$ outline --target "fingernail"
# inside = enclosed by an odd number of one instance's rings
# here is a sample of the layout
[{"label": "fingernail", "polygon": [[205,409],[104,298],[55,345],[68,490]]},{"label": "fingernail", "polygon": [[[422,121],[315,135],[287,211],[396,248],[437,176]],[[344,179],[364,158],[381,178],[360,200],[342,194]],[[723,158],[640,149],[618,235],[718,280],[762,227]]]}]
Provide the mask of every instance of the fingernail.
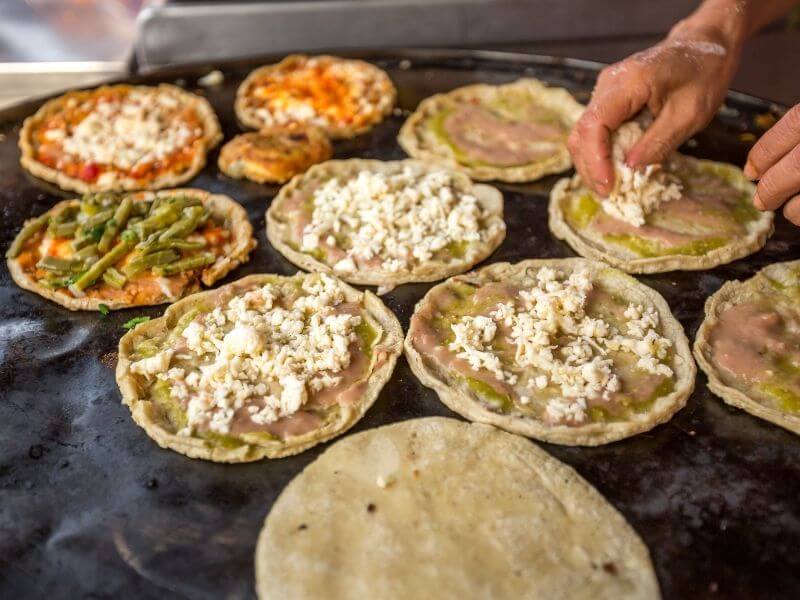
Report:
[{"label": "fingernail", "polygon": [[753,198],[753,203],[756,208],[760,210],[765,210],[765,207],[762,202],[757,192],[756,192]]},{"label": "fingernail", "polygon": [[589,186],[597,193],[601,194],[605,187],[602,181],[597,177],[593,175],[590,175]]},{"label": "fingernail", "polygon": [[755,168],[749,160],[747,162],[743,170],[745,176],[750,180],[754,180],[758,178],[758,174]]}]

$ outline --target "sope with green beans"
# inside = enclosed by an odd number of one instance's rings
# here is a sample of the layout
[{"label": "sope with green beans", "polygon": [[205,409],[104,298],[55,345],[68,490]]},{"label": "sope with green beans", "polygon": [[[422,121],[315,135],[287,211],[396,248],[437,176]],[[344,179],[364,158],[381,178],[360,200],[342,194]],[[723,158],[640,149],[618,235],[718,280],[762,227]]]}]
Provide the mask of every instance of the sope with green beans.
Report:
[{"label": "sope with green beans", "polygon": [[141,192],[130,194],[93,194],[60,203],[43,215],[27,222],[5,254],[15,279],[21,285],[66,305],[68,300],[86,300],[69,306],[97,310],[101,302],[112,308],[156,304],[177,299],[199,288],[199,280],[209,285],[245,259],[255,243],[245,211],[231,199],[199,190],[184,189],[158,192]]}]

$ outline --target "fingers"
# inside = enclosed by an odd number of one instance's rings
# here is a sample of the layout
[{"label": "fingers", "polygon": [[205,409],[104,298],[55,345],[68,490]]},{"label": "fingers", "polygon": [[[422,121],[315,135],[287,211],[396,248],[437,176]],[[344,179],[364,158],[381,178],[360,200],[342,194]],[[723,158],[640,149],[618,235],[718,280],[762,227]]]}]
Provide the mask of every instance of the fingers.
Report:
[{"label": "fingers", "polygon": [[750,151],[745,168],[745,174],[752,179],[759,178],[800,142],[800,104],[789,110],[781,119],[760,138]]},{"label": "fingers", "polygon": [[637,70],[626,68],[624,64],[610,67],[604,70],[600,77],[592,99],[581,117],[574,127],[568,141],[568,146],[576,169],[590,187],[603,196],[608,195],[613,187],[614,174],[611,159],[610,136],[620,125],[640,111],[647,103],[647,87]]},{"label": "fingers", "polygon": [[610,132],[606,127],[596,121],[596,117],[590,117],[584,120],[584,116],[572,130],[568,140],[568,147],[573,158],[574,166],[585,182],[600,195],[607,196],[612,188],[614,175],[611,161]]},{"label": "fingers", "polygon": [[681,103],[671,101],[666,104],[653,123],[644,133],[640,139],[627,154],[626,163],[633,168],[641,169],[650,164],[662,162],[699,128],[702,124],[697,122],[697,115],[690,111]]},{"label": "fingers", "polygon": [[795,225],[800,226],[800,195],[796,195],[786,203],[783,209],[783,213],[786,218]]},{"label": "fingers", "polygon": [[774,210],[781,206],[784,202],[800,190],[800,146],[795,146],[775,164],[765,172],[758,183],[754,200],[754,205],[761,210]]}]

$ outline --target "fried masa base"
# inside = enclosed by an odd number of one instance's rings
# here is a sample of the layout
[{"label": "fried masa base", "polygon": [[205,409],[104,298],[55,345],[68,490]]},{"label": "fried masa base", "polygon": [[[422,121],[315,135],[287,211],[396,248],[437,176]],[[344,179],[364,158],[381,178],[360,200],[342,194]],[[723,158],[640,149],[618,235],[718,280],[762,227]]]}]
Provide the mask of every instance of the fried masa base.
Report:
[{"label": "fried masa base", "polygon": [[332,155],[332,146],[328,138],[320,128],[312,126],[299,128],[305,138],[302,144],[296,143],[296,150],[302,149],[302,161],[293,156],[276,156],[272,157],[258,156],[258,139],[283,138],[293,135],[294,129],[276,127],[237,135],[226,143],[221,150],[218,159],[218,167],[227,176],[239,179],[244,178],[258,183],[285,182],[295,175],[304,172],[313,165],[329,159]]},{"label": "fried masa base", "polygon": [[404,123],[398,136],[398,142],[409,156],[427,162],[438,164],[462,171],[475,180],[487,181],[522,182],[534,181],[546,175],[561,172],[570,168],[572,163],[565,141],[555,156],[525,165],[508,167],[497,167],[486,165],[468,166],[459,162],[450,145],[427,130],[427,121],[455,100],[488,101],[507,92],[526,91],[528,95],[549,109],[559,113],[568,124],[574,124],[585,109],[566,89],[548,86],[533,78],[523,78],[512,83],[498,86],[483,84],[465,86],[444,94],[437,94],[423,100],[415,111]]},{"label": "fried masa base", "polygon": [[[61,105],[70,94],[68,93],[48,101],[33,115],[25,119],[21,130],[18,144],[21,152],[20,162],[24,169],[36,177],[57,184],[61,189],[78,192],[82,194],[104,191],[132,191],[146,189],[154,190],[172,187],[179,185],[193,178],[205,166],[207,153],[222,140],[223,136],[217,117],[208,101],[204,98],[169,84],[160,84],[156,86],[124,86],[148,90],[152,93],[166,94],[175,97],[182,103],[193,105],[203,123],[204,137],[204,148],[194,154],[190,167],[185,171],[180,173],[164,172],[148,183],[142,183],[140,179],[128,177],[116,177],[112,185],[101,185],[70,176],[55,168],[50,167],[36,160],[32,137],[33,129],[51,113],[58,111]],[[117,86],[103,86],[91,91],[98,92]]]},{"label": "fried masa base", "polygon": [[[572,469],[527,440],[488,426],[434,416],[409,420],[354,434],[335,443],[288,484],[268,514],[255,551],[256,589],[259,598],[392,598],[400,600],[432,597],[447,599],[484,598],[559,598],[603,600],[660,598],[658,583],[647,547],[621,514]],[[377,484],[378,476],[389,481],[385,488]]]},{"label": "fried masa base", "polygon": [[[694,388],[696,369],[685,333],[660,294],[620,271],[598,262],[576,258],[528,260],[517,263],[496,263],[457,278],[461,281],[478,285],[498,281],[512,282],[523,281],[527,270],[548,267],[568,273],[581,269],[587,270],[593,281],[601,279],[604,285],[619,294],[655,308],[659,314],[663,336],[672,341],[675,358],[673,367],[675,382],[673,391],[656,399],[652,407],[645,413],[635,414],[627,421],[604,423],[589,423],[577,426],[550,425],[532,417],[494,412],[482,403],[478,394],[463,384],[453,384],[449,373],[421,354],[412,342],[415,331],[413,319],[405,340],[405,354],[412,370],[422,383],[436,391],[441,401],[451,409],[470,420],[491,424],[511,432],[547,442],[568,445],[595,446],[623,439],[648,430],[667,421],[684,406]],[[447,281],[431,289],[416,306],[415,313],[425,306],[430,295],[440,288],[449,285]]]},{"label": "fried masa base", "polygon": [[[219,256],[216,261],[202,270],[201,281],[207,286],[211,286],[239,265],[248,261],[250,252],[256,245],[252,228],[244,208],[229,197],[191,188],[180,188],[155,192],[137,192],[131,194],[132,199],[179,195],[198,197],[217,219],[223,220],[231,234],[231,253]],[[164,294],[153,302],[147,304],[126,302],[119,300],[108,300],[90,297],[77,298],[62,289],[51,289],[42,285],[22,268],[17,257],[6,261],[13,280],[20,286],[71,310],[99,310],[101,304],[112,310],[141,306],[162,304],[172,301]],[[46,213],[55,214],[67,205],[80,202],[76,199],[60,201]],[[199,290],[199,281],[184,290],[184,296]]]},{"label": "fried masa base", "polygon": [[402,329],[396,317],[378,298],[369,292],[362,293],[344,284],[345,298],[349,301],[363,302],[366,311],[381,327],[381,338],[373,348],[384,360],[376,365],[368,378],[367,386],[358,402],[351,406],[341,406],[338,419],[318,429],[283,441],[277,440],[257,444],[247,443],[231,448],[197,436],[182,436],[170,430],[170,426],[160,415],[159,409],[140,387],[131,369],[135,347],[139,341],[150,338],[173,329],[182,315],[204,303],[213,304],[215,299],[233,287],[238,290],[251,289],[274,280],[276,275],[248,275],[223,287],[189,296],[170,306],[162,317],[141,324],[121,338],[119,345],[119,356],[116,371],[116,380],[122,394],[122,400],[130,409],[133,420],[160,446],[190,457],[225,463],[251,462],[265,458],[278,458],[299,453],[315,445],[341,434],[358,422],[373,403],[392,373],[398,357],[402,351]]},{"label": "fried masa base", "polygon": [[[552,189],[548,208],[550,229],[554,236],[567,242],[575,252],[586,258],[600,260],[629,273],[646,274],[681,270],[685,271],[706,270],[728,263],[756,252],[762,248],[773,231],[774,214],[769,211],[761,213],[757,219],[749,224],[747,235],[733,239],[728,244],[711,250],[700,256],[680,255],[667,255],[656,257],[641,257],[616,245],[589,238],[571,226],[567,221],[562,208],[563,203],[571,194],[579,192],[584,187],[579,175],[560,180]],[[741,170],[732,165],[680,155],[680,160],[699,165],[713,165],[715,169],[724,169],[737,189],[755,194],[755,186],[747,180]]]},{"label": "fried masa base", "polygon": [[308,271],[334,274],[343,280],[353,284],[382,286],[386,290],[405,283],[436,281],[465,271],[489,257],[503,241],[506,231],[503,219],[503,197],[500,191],[490,186],[479,184],[472,184],[466,176],[457,172],[451,173],[466,190],[477,198],[479,204],[488,214],[486,226],[496,223],[502,225],[494,237],[482,242],[469,243],[476,250],[470,259],[459,259],[448,262],[432,261],[409,269],[393,272],[376,269],[359,269],[350,273],[335,272],[333,267],[291,246],[291,242],[300,243],[293,236],[291,223],[282,213],[283,205],[296,193],[301,193],[308,184],[365,170],[380,173],[392,173],[406,164],[424,171],[434,171],[442,168],[428,166],[416,160],[386,161],[362,159],[344,160],[332,160],[312,167],[304,174],[296,176],[282,188],[271,204],[266,214],[267,239],[281,254],[298,267]]},{"label": "fried masa base", "polygon": [[718,324],[720,314],[730,307],[747,300],[760,289],[769,289],[768,277],[780,280],[781,271],[800,268],[800,260],[772,264],[760,270],[754,277],[744,281],[728,281],[718,291],[708,298],[705,304],[705,317],[696,335],[694,346],[694,355],[702,371],[708,376],[708,388],[728,404],[800,435],[800,416],[763,405],[745,392],[724,383],[722,375],[714,361],[710,338],[713,328]]}]

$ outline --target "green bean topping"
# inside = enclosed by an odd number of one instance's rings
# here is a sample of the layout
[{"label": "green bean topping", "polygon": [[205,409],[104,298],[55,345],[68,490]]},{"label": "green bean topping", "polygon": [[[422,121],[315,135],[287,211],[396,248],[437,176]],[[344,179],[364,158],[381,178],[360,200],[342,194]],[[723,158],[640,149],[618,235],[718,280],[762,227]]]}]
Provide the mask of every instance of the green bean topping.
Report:
[{"label": "green bean topping", "polygon": [[76,273],[84,270],[84,266],[83,261],[79,260],[67,259],[51,256],[45,256],[40,259],[36,266],[42,269],[59,273]]},{"label": "green bean topping", "polygon": [[89,230],[99,225],[103,224],[114,216],[114,209],[107,209],[101,211],[86,219],[82,224],[82,228],[85,230]]},{"label": "green bean topping", "polygon": [[138,236],[134,232],[127,228],[121,235],[121,239],[132,243],[132,244],[138,241]]},{"label": "green bean topping", "polygon": [[83,261],[89,260],[93,258],[96,259],[98,256],[98,247],[95,243],[84,247],[74,253],[73,258]]},{"label": "green bean topping", "polygon": [[63,223],[74,220],[80,210],[80,205],[68,204],[57,211],[52,217],[52,223]]},{"label": "green bean topping", "polygon": [[60,238],[65,238],[72,237],[76,232],[79,225],[77,221],[70,221],[72,222],[60,223],[52,222],[48,228],[48,233],[51,237]]},{"label": "green bean topping", "polygon": [[80,208],[81,212],[90,216],[95,214],[101,210],[99,205],[95,202],[92,196],[86,196],[83,197],[81,201]]},{"label": "green bean topping", "polygon": [[89,234],[89,235],[76,236],[70,243],[71,248],[76,252],[85,247],[96,244],[98,240],[93,235]]},{"label": "green bean topping", "polygon": [[158,243],[159,237],[161,233],[159,230],[147,236],[147,238],[140,242],[136,245],[136,249],[145,252],[149,251],[154,245]]},{"label": "green bean topping", "polygon": [[103,274],[102,278],[105,283],[117,289],[123,288],[128,279],[125,276],[113,267],[109,267]]},{"label": "green bean topping", "polygon": [[196,256],[187,257],[173,263],[155,267],[153,269],[154,274],[160,276],[171,276],[179,273],[204,267],[215,262],[216,256],[212,253],[204,253]]},{"label": "green bean topping", "polygon": [[50,289],[54,289],[67,288],[73,281],[73,277],[56,277],[54,278],[48,277],[46,278],[42,278],[38,280],[38,283]]},{"label": "green bean topping", "polygon": [[159,240],[164,241],[175,238],[181,239],[189,235],[196,229],[204,211],[202,207],[198,206],[194,206],[187,208],[184,212],[185,216],[173,224],[159,235]]},{"label": "green bean topping", "polygon": [[139,255],[132,259],[123,267],[123,271],[128,277],[132,277],[140,272],[158,265],[163,265],[174,262],[180,258],[180,254],[173,250],[162,251],[144,255]]},{"label": "green bean topping", "polygon": [[133,203],[132,208],[132,214],[136,217],[142,217],[146,216],[149,212],[153,203],[152,201],[138,201]]},{"label": "green bean topping", "polygon": [[160,207],[153,213],[145,219],[137,223],[132,227],[133,231],[137,234],[140,240],[145,240],[148,236],[154,232],[165,228],[181,218],[181,211],[176,207],[169,205]]},{"label": "green bean topping", "polygon": [[150,216],[154,215],[159,208],[161,204],[165,199],[163,196],[156,196],[150,205],[149,210],[146,214]]},{"label": "green bean topping", "polygon": [[108,222],[101,238],[98,244],[98,250],[101,252],[107,252],[110,248],[112,243],[118,232],[124,228],[131,213],[132,205],[132,201],[130,197],[125,197],[120,203],[113,216]]},{"label": "green bean topping", "polygon": [[133,245],[132,241],[127,240],[123,238],[114,247],[96,262],[72,284],[69,288],[73,295],[80,297],[85,289],[97,281],[109,267],[113,266],[118,261],[130,250]]},{"label": "green bean topping", "polygon": [[6,258],[16,258],[21,251],[25,243],[48,224],[50,217],[47,213],[27,222],[12,243],[6,253]]},{"label": "green bean topping", "polygon": [[182,209],[194,206],[202,206],[202,201],[198,198],[190,196],[177,196],[165,199],[165,202],[182,210]]},{"label": "green bean topping", "polygon": [[148,254],[150,253],[169,249],[190,251],[195,250],[199,250],[207,246],[205,239],[196,241],[191,241],[180,239],[169,239],[165,241],[157,241],[143,248],[141,248],[141,244],[137,245],[137,249],[141,249],[143,253]]},{"label": "green bean topping", "polygon": [[[45,228],[49,237],[69,240],[73,253],[70,258],[43,255],[36,266],[48,274],[37,281],[51,289],[67,288],[76,297],[84,297],[86,289],[101,281],[112,288],[122,289],[132,277],[149,270],[157,276],[169,276],[205,267],[218,259],[214,253],[202,251],[209,246],[205,238],[187,239],[212,216],[199,197],[158,195],[152,200],[135,201],[131,195],[100,193],[84,195],[80,200],[30,220],[25,224],[6,252],[8,259],[17,257],[31,238]],[[131,252],[123,267],[114,268]]]}]

